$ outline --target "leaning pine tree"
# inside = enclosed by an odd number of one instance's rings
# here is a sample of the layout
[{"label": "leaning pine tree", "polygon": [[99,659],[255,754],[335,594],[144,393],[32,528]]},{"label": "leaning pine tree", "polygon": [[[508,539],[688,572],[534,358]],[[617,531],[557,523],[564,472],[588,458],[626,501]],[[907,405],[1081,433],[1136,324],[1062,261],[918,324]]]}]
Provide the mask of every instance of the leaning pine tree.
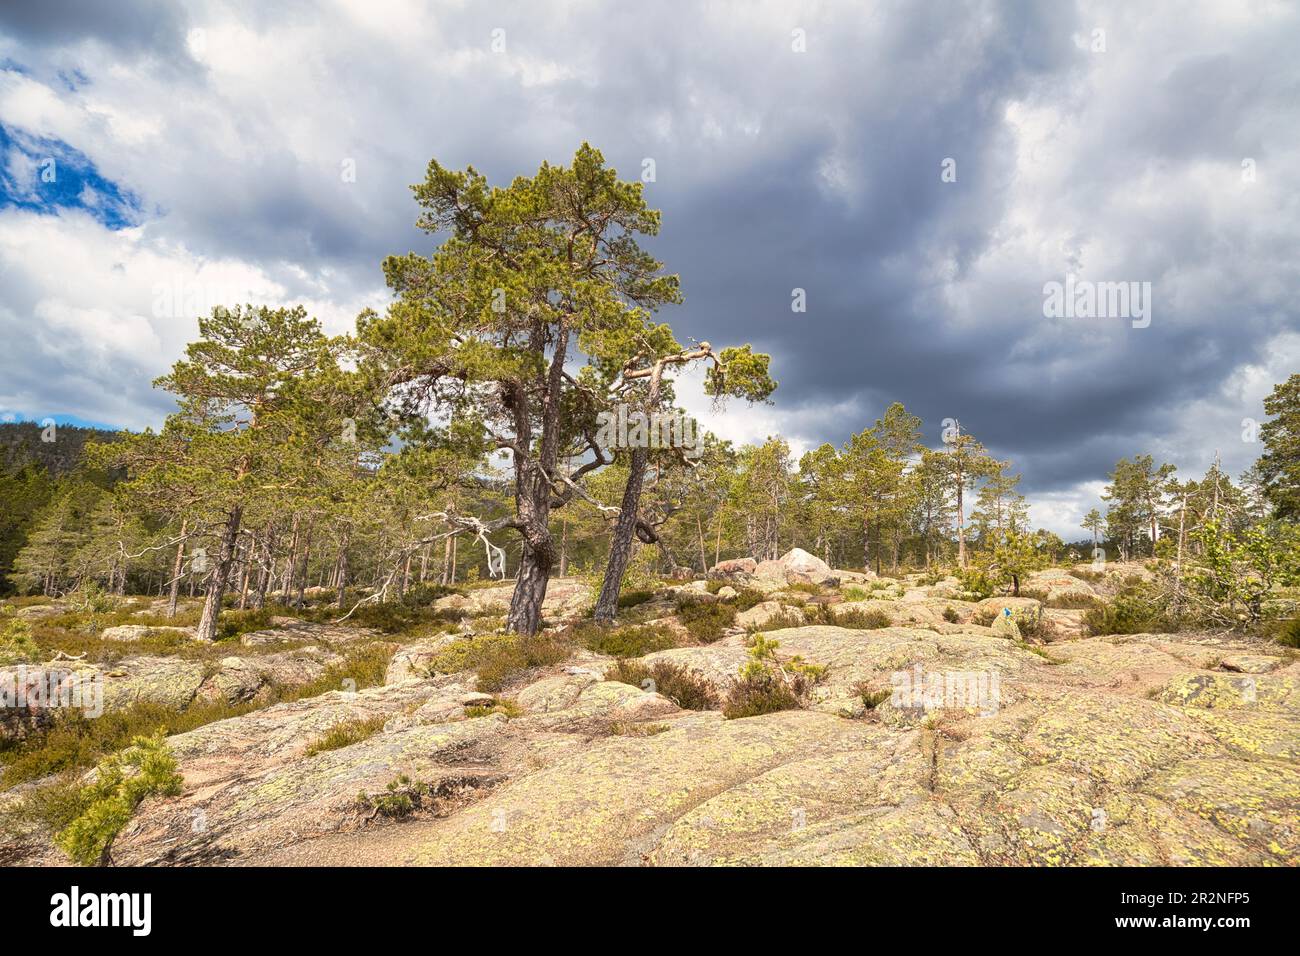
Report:
[{"label": "leaning pine tree", "polygon": [[[627,381],[649,380],[658,361],[673,355],[692,362],[705,347],[686,349],[673,342],[665,327],[651,324],[651,312],[680,300],[677,277],[662,273],[662,264],[638,245],[638,236],[657,234],[661,217],[646,205],[640,183],[620,181],[597,150],[584,143],[568,168],[544,163],[533,178],[517,178],[507,187],[493,187],[472,167],[457,172],[431,161],[425,181],[412,188],[424,212],[417,224],[428,232],[448,235],[430,258],[409,254],[385,259],[384,273],[397,298],[383,315],[367,312],[357,322],[367,371],[394,408],[413,422],[432,412],[456,423],[474,422],[481,426],[485,448],[505,450],[511,459],[514,513],[491,520],[449,512],[441,516],[456,529],[480,535],[511,528],[520,535],[520,562],[506,626],[527,635],[540,629],[542,604],[560,550],[551,530],[551,513],[578,498],[602,508],[583,487],[583,478],[611,461],[597,439],[597,416],[623,400]],[[604,508],[610,517],[630,512],[616,533],[625,536],[635,529],[637,493],[625,494],[623,509]],[[719,366],[735,355],[738,368],[767,363],[747,350],[718,353]],[[658,400],[647,390],[639,399],[652,407]],[[585,355],[589,366],[573,374]]]}]

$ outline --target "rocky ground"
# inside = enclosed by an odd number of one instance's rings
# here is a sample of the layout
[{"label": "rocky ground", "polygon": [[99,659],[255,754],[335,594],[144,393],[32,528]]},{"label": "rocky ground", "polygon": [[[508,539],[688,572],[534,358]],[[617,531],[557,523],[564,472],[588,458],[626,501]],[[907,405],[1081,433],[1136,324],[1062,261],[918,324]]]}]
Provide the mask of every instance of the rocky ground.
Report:
[{"label": "rocky ground", "polygon": [[[723,700],[747,658],[754,630],[780,642],[776,656],[825,667],[799,709],[728,720],[717,710],[686,710],[653,688],[607,679],[615,660],[576,643],[563,661],[519,669],[499,688],[484,694],[473,671],[437,672],[448,646],[489,639],[484,630],[508,599],[509,587],[484,588],[440,599],[441,608],[466,617],[455,630],[414,638],[287,620],[239,639],[244,652],[212,663],[144,656],[119,660],[105,679],[115,706],[152,694],[180,708],[206,696],[254,702],[264,687],[311,679],[348,645],[389,640],[396,646],[384,684],[271,704],[167,738],[185,782],[180,796],[147,798],[113,845],[114,864],[518,864],[1295,865],[1300,851],[1300,659],[1277,645],[1206,634],[1083,636],[1078,606],[1140,567],[1116,568],[1092,582],[1060,569],[1035,575],[1025,586],[1036,597],[964,600],[955,580],[889,579],[832,570],[801,552],[779,562],[724,562],[708,582],[678,582],[626,613],[639,623],[658,622],[679,640],[640,658],[642,663],[668,662],[708,682]],[[674,599],[749,603],[712,643],[699,643],[679,621]],[[48,833],[12,826],[0,848],[10,863],[65,864]],[[545,613],[560,639],[592,601],[584,583],[553,581]],[[339,725],[366,726],[368,735],[346,746],[320,750],[313,744]],[[36,784],[25,784],[0,797],[12,805]]]}]

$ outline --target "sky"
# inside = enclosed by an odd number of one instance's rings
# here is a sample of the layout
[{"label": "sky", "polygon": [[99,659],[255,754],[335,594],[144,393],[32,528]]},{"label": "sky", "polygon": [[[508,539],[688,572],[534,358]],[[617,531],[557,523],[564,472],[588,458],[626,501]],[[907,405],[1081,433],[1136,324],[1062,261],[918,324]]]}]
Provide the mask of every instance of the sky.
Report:
[{"label": "sky", "polygon": [[[646,244],[681,279],[685,302],[661,313],[679,336],[768,351],[779,387],[770,405],[713,407],[692,378],[677,393],[702,426],[741,443],[784,434],[797,454],[827,441],[840,445],[898,400],[924,420],[926,444],[940,448],[944,419],[954,419],[1020,472],[1034,522],[1075,540],[1116,459],[1148,452],[1198,477],[1217,454],[1236,473],[1259,457],[1252,427],[1272,386],[1300,369],[1300,7],[1296,2],[1089,3],[441,2],[366,0],[307,3],[20,0],[0,8],[0,417],[93,421],[133,428],[160,425],[172,400],[149,386],[196,336],[198,315],[224,303],[303,304],[333,332],[349,331],[359,310],[389,301],[378,264],[386,254],[432,251],[409,190],[433,158],[450,167],[474,166],[500,185],[592,144],[663,213],[663,231]],[[1070,308],[1050,306],[1052,282],[1070,291]]]}]

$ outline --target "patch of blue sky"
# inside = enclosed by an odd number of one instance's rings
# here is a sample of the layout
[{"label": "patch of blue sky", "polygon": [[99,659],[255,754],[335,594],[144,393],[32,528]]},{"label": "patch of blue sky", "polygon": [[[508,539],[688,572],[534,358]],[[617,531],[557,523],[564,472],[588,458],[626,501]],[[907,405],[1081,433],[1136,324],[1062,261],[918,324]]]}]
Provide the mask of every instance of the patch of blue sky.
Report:
[{"label": "patch of blue sky", "polygon": [[31,414],[5,409],[0,409],[0,424],[27,423],[33,423],[43,426],[51,420],[58,426],[72,426],[116,432],[121,427],[72,415],[59,413],[43,414]]},{"label": "patch of blue sky", "polygon": [[61,140],[36,136],[0,122],[0,208],[16,207],[53,215],[64,209],[83,209],[107,227],[116,230],[136,225],[140,220],[141,206],[139,198],[123,187],[102,175],[88,156]]}]

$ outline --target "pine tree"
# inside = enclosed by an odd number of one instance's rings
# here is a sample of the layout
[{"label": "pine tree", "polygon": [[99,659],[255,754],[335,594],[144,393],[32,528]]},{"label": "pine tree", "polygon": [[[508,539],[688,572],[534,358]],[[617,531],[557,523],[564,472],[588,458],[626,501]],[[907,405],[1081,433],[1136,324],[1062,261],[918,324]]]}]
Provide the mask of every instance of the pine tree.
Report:
[{"label": "pine tree", "polygon": [[199,320],[200,339],[187,347],[186,358],[154,383],[178,396],[179,411],[167,418],[164,439],[184,451],[176,461],[152,461],[146,467],[157,470],[145,480],[195,489],[202,497],[201,510],[215,530],[215,554],[202,554],[208,572],[206,596],[197,634],[200,639],[214,641],[243,517],[251,501],[275,491],[311,487],[324,449],[339,436],[339,422],[355,397],[345,385],[337,364],[345,344],[322,334],[319,324],[301,309],[215,308],[210,316]]}]

